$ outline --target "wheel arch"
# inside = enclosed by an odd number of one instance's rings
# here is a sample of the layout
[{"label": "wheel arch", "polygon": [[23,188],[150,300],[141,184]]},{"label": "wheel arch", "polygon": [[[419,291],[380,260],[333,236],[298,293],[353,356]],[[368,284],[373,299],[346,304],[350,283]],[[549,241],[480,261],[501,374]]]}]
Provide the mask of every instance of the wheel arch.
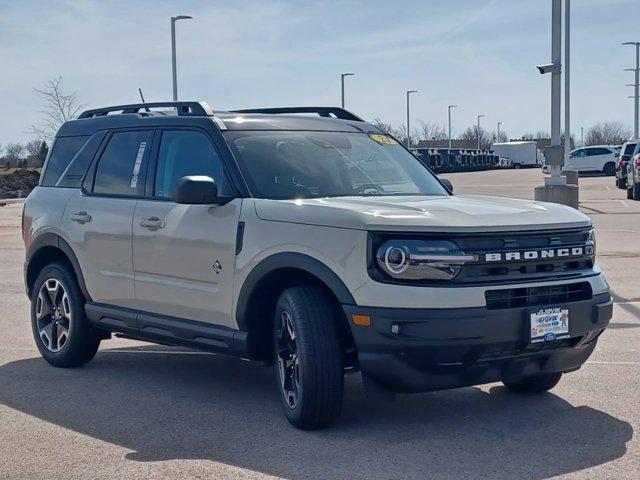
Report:
[{"label": "wheel arch", "polygon": [[240,290],[236,308],[236,321],[240,330],[246,332],[249,351],[252,357],[267,361],[270,351],[272,313],[280,293],[288,287],[303,284],[316,285],[323,289],[334,302],[335,314],[340,321],[339,327],[347,337],[351,337],[349,326],[341,306],[342,304],[355,305],[355,301],[349,290],[336,273],[323,263],[308,255],[297,253],[278,253],[266,258],[256,265],[246,278]]},{"label": "wheel arch", "polygon": [[91,300],[91,297],[86,287],[80,265],[71,247],[65,240],[55,233],[43,233],[34,240],[26,253],[25,270],[25,283],[27,295],[31,297],[32,292],[35,281],[42,268],[53,261],[58,260],[66,261],[70,265],[74,272],[82,293],[86,300]]}]

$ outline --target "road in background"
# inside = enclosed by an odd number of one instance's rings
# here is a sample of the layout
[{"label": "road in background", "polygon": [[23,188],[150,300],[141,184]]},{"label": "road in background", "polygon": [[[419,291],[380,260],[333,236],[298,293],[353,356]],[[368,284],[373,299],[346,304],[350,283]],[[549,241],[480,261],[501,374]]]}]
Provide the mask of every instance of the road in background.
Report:
[{"label": "road in background", "polygon": [[[299,432],[288,425],[280,409],[271,369],[235,359],[122,340],[105,341],[93,362],[78,370],[60,370],[48,366],[35,349],[29,326],[29,305],[22,286],[23,250],[19,232],[20,204],[0,208],[0,387],[0,478],[262,478],[409,479],[510,478],[637,479],[640,468],[640,446],[634,432],[640,429],[640,202],[627,201],[624,191],[616,189],[612,177],[580,178],[581,210],[590,216],[597,227],[598,258],[612,286],[616,303],[612,323],[589,362],[581,370],[567,375],[548,395],[526,396],[509,394],[500,384],[425,394],[401,395],[391,404],[366,397],[358,375],[347,376],[343,415],[335,427],[319,432]],[[533,185],[543,183],[538,169],[449,174],[456,192],[533,198]]]}]

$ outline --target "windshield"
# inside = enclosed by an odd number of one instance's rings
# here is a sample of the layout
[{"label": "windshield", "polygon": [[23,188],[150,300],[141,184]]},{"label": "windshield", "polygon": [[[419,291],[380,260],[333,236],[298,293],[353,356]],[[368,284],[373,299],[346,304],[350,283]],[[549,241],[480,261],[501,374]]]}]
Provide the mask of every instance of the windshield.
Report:
[{"label": "windshield", "polygon": [[357,133],[294,131],[235,131],[224,133],[237,158],[253,194],[257,198],[285,199],[345,196],[381,196],[418,195],[438,196],[449,195],[435,177],[412,155],[388,135]]}]

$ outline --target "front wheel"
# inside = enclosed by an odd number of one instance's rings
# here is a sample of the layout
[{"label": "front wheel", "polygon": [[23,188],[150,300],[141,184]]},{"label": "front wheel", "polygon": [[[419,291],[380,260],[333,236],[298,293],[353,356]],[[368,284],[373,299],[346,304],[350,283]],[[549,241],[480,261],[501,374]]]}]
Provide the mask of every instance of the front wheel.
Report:
[{"label": "front wheel", "polygon": [[330,301],[321,289],[311,286],[301,286],[287,289],[280,295],[276,307],[274,322],[274,346],[276,375],[281,399],[287,418],[291,424],[298,428],[308,430],[326,427],[340,415],[343,393],[343,368],[336,323]]},{"label": "front wheel", "polygon": [[640,200],[640,183],[635,183],[632,185],[631,192],[631,198],[634,200]]},{"label": "front wheel", "polygon": [[562,372],[556,372],[554,373],[546,374],[527,377],[512,381],[503,381],[503,384],[510,390],[519,393],[543,393],[555,387],[562,377]]},{"label": "front wheel", "polygon": [[100,342],[100,338],[88,323],[84,311],[84,300],[73,271],[69,266],[63,263],[53,263],[46,266],[40,273],[35,282],[31,298],[31,321],[34,338],[38,349],[45,360],[50,364],[56,367],[68,368],[82,366],[93,358],[98,349]]}]

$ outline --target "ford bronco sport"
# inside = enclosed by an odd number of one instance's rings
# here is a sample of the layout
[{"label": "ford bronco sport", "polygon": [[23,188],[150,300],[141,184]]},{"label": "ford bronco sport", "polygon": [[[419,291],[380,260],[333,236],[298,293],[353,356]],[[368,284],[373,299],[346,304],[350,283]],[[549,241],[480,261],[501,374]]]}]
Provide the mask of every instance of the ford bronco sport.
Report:
[{"label": "ford bronco sport", "polygon": [[326,427],[341,411],[344,372],[361,372],[365,386],[376,392],[420,392],[502,381],[510,391],[534,393],[553,388],[563,373],[577,370],[590,356],[613,311],[607,282],[595,262],[595,242],[590,219],[574,209],[556,204],[457,194],[392,137],[346,110],[329,107],[281,108],[215,112],[201,102],[170,102],[119,106],[87,111],[60,127],[37,188],[28,196],[23,213],[23,236],[26,248],[25,279],[34,337],[41,355],[55,367],[79,367],[93,358],[101,341],[113,335],[230,354],[274,365],[278,391],[288,420],[301,429]]}]

